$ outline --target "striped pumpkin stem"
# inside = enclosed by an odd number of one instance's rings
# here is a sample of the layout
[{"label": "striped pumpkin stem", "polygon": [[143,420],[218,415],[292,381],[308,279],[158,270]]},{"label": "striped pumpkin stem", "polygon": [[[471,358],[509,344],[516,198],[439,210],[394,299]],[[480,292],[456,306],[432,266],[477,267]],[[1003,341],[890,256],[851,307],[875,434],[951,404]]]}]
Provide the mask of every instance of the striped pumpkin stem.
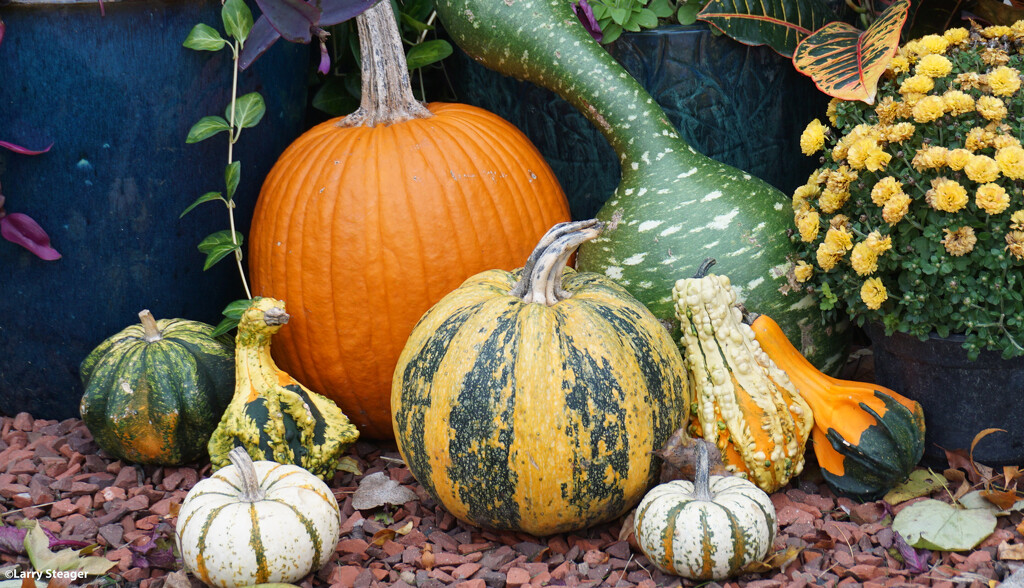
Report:
[{"label": "striped pumpkin stem", "polygon": [[413,119],[428,118],[434,116],[413,95],[406,59],[396,21],[390,2],[378,2],[356,18],[360,46],[362,93],[360,107],[354,112],[337,123],[339,127],[388,125]]},{"label": "striped pumpkin stem", "polygon": [[141,311],[138,315],[144,330],[144,340],[151,343],[163,339],[162,334],[155,319],[149,310],[146,309]]},{"label": "striped pumpkin stem", "polygon": [[[573,253],[582,243],[597,238],[602,232],[605,225],[595,220],[591,220],[578,223],[569,223],[545,246],[544,241],[553,234],[550,230],[529,258],[534,260],[532,267],[524,267],[522,280],[526,280],[522,287],[522,298],[525,303],[542,303],[549,307],[572,296],[562,286],[562,277],[565,266]],[[579,227],[571,227],[571,225],[583,225]]]},{"label": "striped pumpkin stem", "polygon": [[228,454],[228,458],[232,465],[236,467],[242,482],[242,488],[239,496],[240,500],[247,502],[257,502],[265,498],[265,493],[260,486],[253,461],[247,452],[243,447],[239,446],[232,449]]},{"label": "striped pumpkin stem", "polygon": [[581,221],[558,223],[545,233],[529,256],[522,270],[521,276],[509,293],[513,297],[523,298],[528,292],[532,273],[539,259],[548,247],[557,239],[569,233],[594,226],[598,222],[595,218]]},{"label": "striped pumpkin stem", "polygon": [[703,439],[696,439],[696,460],[693,499],[700,501],[711,501],[714,497],[710,490],[710,467],[709,452],[707,444],[708,442]]}]

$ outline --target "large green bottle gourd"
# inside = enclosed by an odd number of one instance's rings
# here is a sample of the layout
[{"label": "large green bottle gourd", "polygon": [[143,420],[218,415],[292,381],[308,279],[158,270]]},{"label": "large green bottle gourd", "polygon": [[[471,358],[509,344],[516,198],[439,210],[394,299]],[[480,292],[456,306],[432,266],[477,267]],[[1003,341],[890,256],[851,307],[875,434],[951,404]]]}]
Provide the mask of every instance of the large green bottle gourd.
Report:
[{"label": "large green bottle gourd", "polygon": [[569,0],[437,0],[437,11],[451,37],[473,59],[498,72],[541,85],[561,95],[595,124],[618,154],[622,169],[621,182],[597,216],[618,228],[579,248],[578,269],[604,274],[622,284],[663,322],[670,323],[676,340],[679,334],[671,294],[675,281],[692,275],[705,257],[717,258],[721,273],[730,277],[741,301],[751,310],[773,317],[807,358],[826,373],[837,369],[845,357],[846,337],[833,325],[823,325],[816,299],[799,289],[793,275],[792,246],[786,232],[793,227],[790,199],[764,181],[697,153],[681,137],[649,94],[588,34],[572,11]]}]

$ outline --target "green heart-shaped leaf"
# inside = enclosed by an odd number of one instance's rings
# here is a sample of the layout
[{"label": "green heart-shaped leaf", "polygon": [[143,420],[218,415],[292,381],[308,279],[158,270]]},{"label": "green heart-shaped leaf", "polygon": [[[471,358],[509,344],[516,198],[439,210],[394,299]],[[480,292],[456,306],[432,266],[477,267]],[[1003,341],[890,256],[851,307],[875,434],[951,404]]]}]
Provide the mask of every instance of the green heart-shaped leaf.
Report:
[{"label": "green heart-shaped leaf", "polygon": [[906,506],[893,520],[892,529],[900,533],[909,545],[916,548],[944,551],[963,551],[972,549],[983,541],[995,530],[997,523],[995,515],[987,509],[968,509],[958,508],[938,500],[928,499]]}]

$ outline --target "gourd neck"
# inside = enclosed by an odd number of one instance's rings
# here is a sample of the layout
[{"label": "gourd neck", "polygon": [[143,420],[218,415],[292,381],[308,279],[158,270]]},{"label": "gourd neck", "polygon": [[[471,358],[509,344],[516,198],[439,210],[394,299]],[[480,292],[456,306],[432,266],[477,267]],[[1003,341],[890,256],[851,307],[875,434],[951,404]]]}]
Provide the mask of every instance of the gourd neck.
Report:
[{"label": "gourd neck", "polygon": [[520,278],[508,294],[521,298],[524,303],[539,303],[550,307],[573,295],[561,286],[563,271],[569,259],[575,250],[583,243],[598,237],[604,229],[604,224],[593,218],[585,221],[558,223],[543,236],[523,267]]},{"label": "gourd neck", "polygon": [[148,309],[143,309],[138,315],[144,330],[144,334],[143,339],[147,342],[151,343],[163,339],[162,334],[154,317]]},{"label": "gourd neck", "polygon": [[377,3],[356,18],[360,47],[362,93],[360,106],[356,111],[339,121],[338,126],[345,127],[388,125],[413,119],[428,118],[434,115],[424,106],[414,98],[402,42],[390,2],[383,1]]},{"label": "gourd neck", "polygon": [[[291,317],[280,308],[273,306],[260,313],[245,312],[239,324],[236,339],[236,387],[248,395],[247,401],[253,401],[261,390],[268,390],[277,384],[277,367],[271,355],[271,338]],[[249,386],[240,386],[245,382]]]},{"label": "gourd neck", "polygon": [[703,439],[696,439],[696,461],[694,485],[693,498],[699,501],[711,501],[714,496],[710,489],[710,465],[709,452],[707,446],[708,442]]},{"label": "gourd neck", "polygon": [[571,9],[571,3],[565,0],[437,0],[437,9],[448,31],[460,46],[475,59],[490,68],[515,78],[532,82],[555,92],[574,106],[599,129],[619,156],[623,177],[652,174],[670,161],[674,170],[688,163],[691,167],[706,159],[688,146],[647,91],[603,48],[593,40]]},{"label": "gourd neck", "polygon": [[236,446],[228,453],[228,458],[232,465],[236,467],[241,483],[239,499],[245,502],[257,502],[265,498],[265,492],[260,485],[254,464],[246,449],[240,446]]}]

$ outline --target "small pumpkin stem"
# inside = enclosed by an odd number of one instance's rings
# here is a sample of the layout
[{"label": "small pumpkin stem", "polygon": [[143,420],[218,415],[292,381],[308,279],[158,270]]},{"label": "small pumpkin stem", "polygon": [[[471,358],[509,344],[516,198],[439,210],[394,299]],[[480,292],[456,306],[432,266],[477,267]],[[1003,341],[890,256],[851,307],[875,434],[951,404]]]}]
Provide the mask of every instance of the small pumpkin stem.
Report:
[{"label": "small pumpkin stem", "polygon": [[752,325],[761,315],[759,313],[748,311],[743,313],[743,323],[748,325]]},{"label": "small pumpkin stem", "polygon": [[540,303],[551,306],[562,300],[569,298],[572,295],[561,287],[563,271],[569,258],[578,246],[599,236],[604,228],[603,223],[596,222],[591,226],[565,234],[557,238],[543,251],[531,273],[529,289],[523,297],[524,303]]},{"label": "small pumpkin stem", "polygon": [[524,266],[519,279],[510,291],[509,295],[521,298],[531,289],[532,274],[538,260],[547,248],[558,238],[568,233],[593,226],[599,222],[595,218],[581,221],[558,223],[548,230],[531,253]]},{"label": "small pumpkin stem", "polygon": [[390,2],[379,2],[356,17],[360,46],[362,91],[360,108],[337,123],[339,127],[374,126],[381,124],[388,125],[409,120],[433,117],[432,113],[416,99],[412,91],[403,45]]},{"label": "small pumpkin stem", "polygon": [[148,342],[154,342],[162,339],[162,334],[158,326],[156,321],[151,313],[148,309],[143,309],[138,315],[144,329],[144,340]]},{"label": "small pumpkin stem", "polygon": [[696,454],[696,461],[693,499],[701,501],[710,501],[714,498],[710,490],[710,472],[709,453],[706,440],[702,439],[697,439]]},{"label": "small pumpkin stem", "polygon": [[236,446],[229,452],[228,457],[231,463],[238,469],[242,484],[240,499],[246,502],[256,502],[264,499],[265,493],[260,486],[253,461],[244,447]]},{"label": "small pumpkin stem", "polygon": [[704,278],[711,267],[717,263],[714,258],[705,258],[700,265],[697,270],[694,276],[694,279],[699,279]]}]

